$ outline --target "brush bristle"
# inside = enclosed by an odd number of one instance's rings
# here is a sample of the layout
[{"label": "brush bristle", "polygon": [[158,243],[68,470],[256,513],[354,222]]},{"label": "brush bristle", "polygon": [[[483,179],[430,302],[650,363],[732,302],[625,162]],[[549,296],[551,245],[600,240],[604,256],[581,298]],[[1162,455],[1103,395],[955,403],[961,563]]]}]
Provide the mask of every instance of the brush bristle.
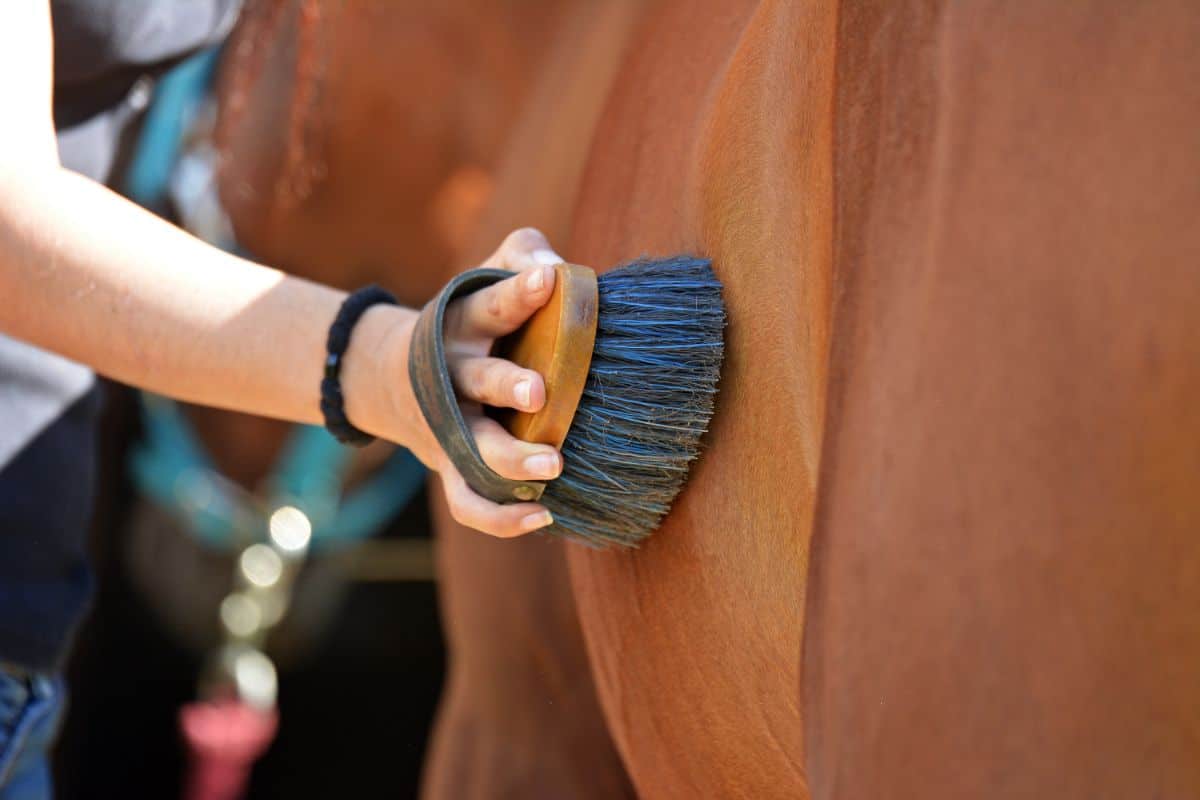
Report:
[{"label": "brush bristle", "polygon": [[684,483],[712,415],[723,355],[724,306],[719,283],[707,259],[679,255],[671,258],[637,260],[599,276],[599,309],[596,342],[583,397],[562,450],[564,473],[549,484],[541,502],[551,511],[556,522],[546,531],[597,546],[635,546],[658,527]]}]

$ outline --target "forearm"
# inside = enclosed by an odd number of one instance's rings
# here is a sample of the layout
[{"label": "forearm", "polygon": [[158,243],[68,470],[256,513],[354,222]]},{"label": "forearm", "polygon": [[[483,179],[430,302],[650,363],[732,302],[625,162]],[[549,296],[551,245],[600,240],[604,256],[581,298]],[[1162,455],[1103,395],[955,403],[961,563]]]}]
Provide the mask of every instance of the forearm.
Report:
[{"label": "forearm", "polygon": [[[240,259],[202,243],[97,184],[62,169],[58,162],[52,108],[52,28],[48,0],[0,1],[0,75],[0,98],[6,113],[0,128],[0,332],[70,357],[119,380],[180,399],[301,422],[320,422],[319,398],[327,330],[344,298],[343,294]],[[487,265],[522,272],[452,305],[454,344],[447,364],[461,397],[477,409],[468,416],[484,462],[504,476],[522,480],[550,480],[561,471],[561,458],[553,447],[518,441],[478,410],[482,404],[536,412],[546,400],[541,375],[488,356],[494,339],[515,330],[551,297],[557,258],[540,232],[525,228],[510,235]],[[494,504],[473,493],[444,453],[418,409],[405,368],[415,312],[381,304],[366,311],[355,327],[342,366],[341,380],[349,421],[364,431],[404,444],[441,476],[454,518],[497,535],[517,535],[550,524],[549,512],[535,503]]]},{"label": "forearm", "polygon": [[[82,362],[120,381],[188,401],[303,422],[320,422],[319,393],[326,333],[344,294],[249,262],[200,242],[92,181],[55,167],[8,176],[0,194],[0,331]],[[410,318],[412,312],[381,308],[363,318],[346,361],[346,370],[367,369],[369,359],[353,359],[354,352]],[[351,420],[373,415],[365,397],[346,390]],[[347,374],[346,385],[370,385],[369,375],[360,381]]]}]

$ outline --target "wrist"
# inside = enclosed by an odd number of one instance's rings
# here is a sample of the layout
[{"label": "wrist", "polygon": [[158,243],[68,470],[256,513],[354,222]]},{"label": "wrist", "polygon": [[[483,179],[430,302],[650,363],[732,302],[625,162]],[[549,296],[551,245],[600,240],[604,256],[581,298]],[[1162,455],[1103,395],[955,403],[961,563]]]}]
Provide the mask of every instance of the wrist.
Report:
[{"label": "wrist", "polygon": [[395,442],[402,438],[396,423],[404,417],[398,413],[395,388],[398,381],[407,386],[407,372],[405,368],[406,345],[417,316],[415,312],[395,305],[377,304],[366,310],[360,318],[351,335],[342,368],[341,379],[346,415],[351,424],[364,432]]}]

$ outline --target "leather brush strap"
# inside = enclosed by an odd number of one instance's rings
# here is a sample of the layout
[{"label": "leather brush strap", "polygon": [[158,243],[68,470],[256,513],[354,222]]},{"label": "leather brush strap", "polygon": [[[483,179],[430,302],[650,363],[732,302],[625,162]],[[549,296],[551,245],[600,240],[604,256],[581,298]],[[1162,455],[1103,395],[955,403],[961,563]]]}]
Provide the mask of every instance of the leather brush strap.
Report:
[{"label": "leather brush strap", "polygon": [[512,272],[488,268],[480,268],[460,274],[424,307],[414,329],[409,358],[409,374],[417,401],[426,420],[441,446],[472,489],[480,495],[494,502],[504,503],[535,500],[541,497],[545,483],[507,479],[494,472],[484,463],[459,407],[447,365],[443,332],[445,311],[450,302],[512,276]]}]

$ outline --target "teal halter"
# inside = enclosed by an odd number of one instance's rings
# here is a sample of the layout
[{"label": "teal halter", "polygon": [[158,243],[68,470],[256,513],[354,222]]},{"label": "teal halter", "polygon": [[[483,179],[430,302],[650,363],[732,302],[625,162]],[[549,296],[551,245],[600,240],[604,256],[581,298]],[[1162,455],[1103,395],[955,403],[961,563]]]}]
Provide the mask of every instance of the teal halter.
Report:
[{"label": "teal halter", "polygon": [[[209,547],[229,549],[265,538],[269,514],[285,504],[301,509],[313,524],[311,547],[319,550],[347,545],[375,534],[406,505],[424,485],[425,469],[407,450],[398,449],[372,477],[349,493],[343,488],[353,451],[340,444],[320,426],[296,426],[264,484],[264,496],[255,496],[221,475],[178,405],[169,399],[141,393],[144,438],[131,455],[131,475],[138,491],[183,520],[190,533]],[[179,63],[158,81],[126,179],[126,194],[147,208],[162,209],[168,184],[181,151],[183,138],[210,86],[219,51],[212,48]]]},{"label": "teal halter", "polygon": [[141,394],[144,437],[132,453],[130,466],[135,485],[144,495],[183,519],[189,532],[209,547],[227,549],[265,537],[268,516],[280,506],[293,506],[304,512],[313,525],[312,547],[319,550],[347,545],[373,535],[406,506],[424,484],[425,469],[409,451],[398,449],[378,471],[350,493],[343,489],[353,450],[340,444],[322,427],[297,425],[263,486],[263,496],[252,495],[221,475],[175,401],[145,393]]}]

